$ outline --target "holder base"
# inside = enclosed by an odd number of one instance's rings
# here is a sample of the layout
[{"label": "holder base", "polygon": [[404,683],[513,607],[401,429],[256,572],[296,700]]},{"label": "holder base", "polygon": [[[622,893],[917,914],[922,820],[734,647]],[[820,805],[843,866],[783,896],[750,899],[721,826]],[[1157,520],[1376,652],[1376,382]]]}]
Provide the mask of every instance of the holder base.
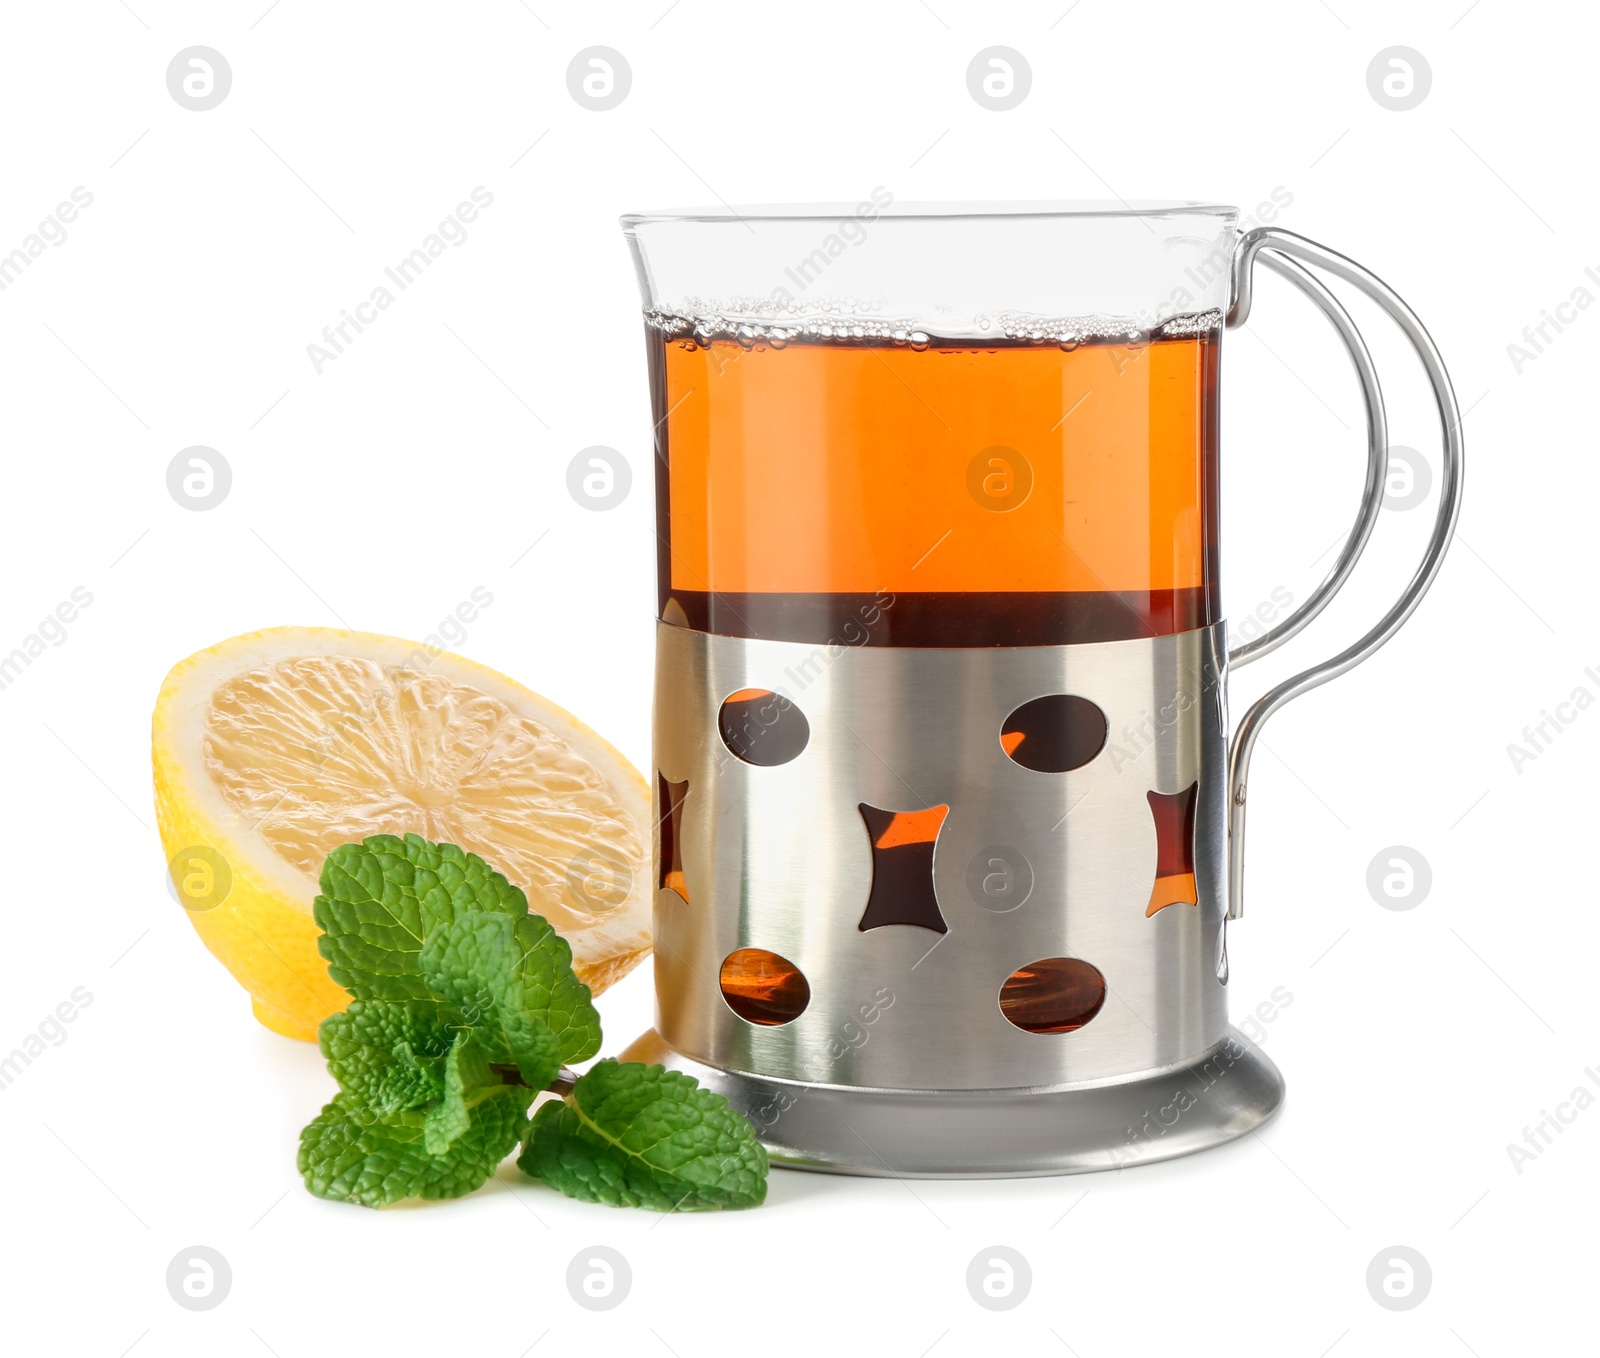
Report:
[{"label": "holder base", "polygon": [[1178,1157],[1228,1142],[1264,1124],[1281,1106],[1285,1083],[1275,1064],[1238,1030],[1230,1027],[1228,1037],[1193,1062],[1123,1082],[1024,1089],[914,1091],[803,1084],[713,1068],[679,1055],[652,1028],[622,1052],[622,1060],[659,1064],[682,1071],[727,1097],[755,1126],[774,1163],[793,1168],[880,1177],[959,1178],[1025,1177],[1118,1169]]}]

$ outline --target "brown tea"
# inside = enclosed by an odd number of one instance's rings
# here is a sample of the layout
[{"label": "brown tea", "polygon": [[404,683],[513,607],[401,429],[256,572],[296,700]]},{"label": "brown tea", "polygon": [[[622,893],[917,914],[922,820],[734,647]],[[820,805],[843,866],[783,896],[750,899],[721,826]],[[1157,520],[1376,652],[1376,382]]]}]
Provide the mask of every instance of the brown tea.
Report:
[{"label": "brown tea", "polygon": [[959,340],[848,323],[795,330],[655,315],[647,328],[656,432],[660,608],[666,620],[714,633],[788,641],[903,646],[1039,645],[1115,640],[1187,631],[1217,622],[1217,425],[1218,333],[1215,314],[1113,335],[1104,324],[1048,326],[988,341]]}]

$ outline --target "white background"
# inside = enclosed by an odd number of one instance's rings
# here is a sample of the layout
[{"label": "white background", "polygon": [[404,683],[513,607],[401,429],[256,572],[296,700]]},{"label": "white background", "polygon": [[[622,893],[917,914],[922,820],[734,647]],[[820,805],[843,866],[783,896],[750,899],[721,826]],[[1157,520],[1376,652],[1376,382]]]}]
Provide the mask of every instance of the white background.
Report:
[{"label": "white background", "polygon": [[[82,585],[94,602],[0,697],[8,866],[0,969],[0,1051],[20,1042],[78,985],[94,1002],[1,1097],[6,1347],[61,1354],[603,1353],[920,1354],[1532,1354],[1591,1345],[1598,1110],[1586,1110],[1519,1174],[1506,1150],[1597,1069],[1593,707],[1518,773],[1506,746],[1596,670],[1592,386],[1600,309],[1585,312],[1518,374],[1505,347],[1600,267],[1590,143],[1596,22],[1576,5],[1348,0],[1210,5],[883,0],[755,6],[495,0],[430,5],[86,0],[5,7],[0,79],[5,141],[0,253],[19,245],[79,185],[94,202],[0,297],[5,485],[0,652]],[[1225,1150],[1121,1175],[995,1183],[861,1181],[777,1172],[760,1211],[665,1218],[567,1202],[511,1170],[465,1201],[378,1214],[310,1198],[294,1172],[296,1133],[332,1089],[315,1048],[268,1034],[167,893],[150,800],[148,713],[167,667],[196,649],[257,626],[303,622],[421,637],[480,584],[495,596],[460,648],[570,707],[647,767],[653,559],[645,387],[635,285],[615,218],[624,210],[709,201],[859,200],[881,184],[901,199],[1194,197],[1252,208],[1279,187],[1293,196],[1280,222],[1367,262],[1422,313],[1449,361],[1467,419],[1468,493],[1457,545],[1422,611],[1377,659],[1273,720],[1252,787],[1248,918],[1233,931],[1235,1019],[1281,986],[1292,996],[1262,1032],[1291,1089],[1278,1119]],[[1225,343],[1225,595],[1236,620],[1281,586],[1303,599],[1354,510],[1362,472],[1358,394],[1331,337],[1298,296],[1267,278],[1248,326]],[[1312,634],[1237,678],[1234,712],[1271,678],[1354,637],[1397,590],[1424,540],[1434,501],[1385,516],[1355,582]],[[495,195],[469,235],[319,376],[305,349],[479,184]],[[1360,305],[1388,376],[1393,442],[1439,454],[1419,369]],[[633,494],[607,514],[580,509],[564,489],[568,459],[591,443],[621,449],[637,473]],[[974,1253],[1003,1243],[1029,1258],[1033,1293],[1004,1315],[975,1306],[963,1281]],[[621,1307],[593,1316],[567,1294],[568,1260],[594,1243],[623,1251],[635,1281]],[[230,1260],[232,1293],[204,1315],[178,1308],[164,1286],[169,1259],[201,1243]],[[634,72],[628,99],[598,114],[568,95],[566,63],[593,43],[622,51]],[[196,514],[168,496],[167,463],[193,443],[220,450],[234,474],[226,502]],[[996,114],[968,95],[967,62],[994,43],[1025,54],[1034,84],[1020,107]],[[168,61],[195,43],[227,56],[233,89],[208,113],[180,108],[165,87]],[[1402,1315],[1368,1296],[1368,1261],[1397,1243],[1427,1256],[1432,1294]],[[1382,910],[1366,889],[1368,863],[1391,844],[1422,853],[1434,885],[1414,910]],[[1425,54],[1433,88],[1412,111],[1386,110],[1367,91],[1372,56],[1398,43]],[[648,968],[601,1003],[613,1052],[650,1021]]]}]

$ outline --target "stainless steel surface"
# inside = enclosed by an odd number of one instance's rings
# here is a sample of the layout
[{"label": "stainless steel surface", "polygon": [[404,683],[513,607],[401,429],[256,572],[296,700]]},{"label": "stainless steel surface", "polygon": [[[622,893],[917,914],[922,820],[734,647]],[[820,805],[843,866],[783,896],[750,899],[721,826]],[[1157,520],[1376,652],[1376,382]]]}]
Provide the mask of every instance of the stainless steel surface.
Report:
[{"label": "stainless steel surface", "polygon": [[709,1067],[681,1056],[651,1030],[624,1051],[622,1057],[685,1071],[724,1095],[754,1124],[774,1161],[789,1167],[865,1175],[905,1177],[1017,1177],[1120,1169],[1193,1153],[1237,1138],[1266,1122],[1281,1105],[1285,1085],[1274,1063],[1237,1030],[1230,1028],[1216,1045],[1185,1063],[1138,1079],[1075,1087],[966,1090],[892,1091],[803,1084]]},{"label": "stainless steel surface", "polygon": [[[1216,968],[1224,907],[1225,669],[1220,628],[1164,637],[1090,645],[952,650],[828,647],[723,637],[663,624],[658,628],[655,748],[660,775],[688,785],[678,834],[689,901],[665,888],[656,897],[657,1029],[675,1051],[702,1064],[791,1082],[892,1090],[991,1090],[1057,1086],[1136,1077],[1194,1060],[1226,1035],[1226,1003]],[[860,931],[874,865],[860,803],[893,811],[949,806],[933,855],[933,886],[949,933],[901,924]],[[1001,724],[1023,701],[1063,692],[1096,702],[1109,720],[1108,745],[1086,766],[1064,774],[1037,773],[1010,761],[1000,745]],[[1085,959],[1104,974],[1109,994],[1098,1015],[1076,1032],[1024,1032],[1001,1015],[998,992],[1014,969],[1051,956]],[[726,696],[746,688],[779,691],[802,708],[811,732],[801,756],[779,767],[753,767],[730,754],[719,733],[716,717]],[[785,1026],[757,1026],[735,1015],[721,996],[718,969],[732,951],[765,948],[797,964],[810,985],[809,1007]],[[1180,792],[1198,779],[1194,864],[1199,900],[1145,915],[1155,877],[1157,836],[1146,792]],[[1031,868],[1033,890],[1022,906],[997,914],[968,892],[968,866],[996,846],[1022,855]]]},{"label": "stainless steel surface", "polygon": [[[1459,514],[1463,474],[1463,446],[1457,402],[1441,356],[1419,319],[1396,293],[1374,275],[1342,255],[1298,235],[1272,228],[1259,228],[1242,235],[1232,263],[1233,300],[1226,323],[1231,327],[1245,323],[1252,305],[1252,267],[1257,258],[1284,273],[1268,250],[1327,270],[1365,293],[1395,322],[1417,354],[1432,388],[1443,431],[1443,465],[1439,501],[1433,531],[1422,559],[1397,601],[1365,635],[1336,655],[1277,684],[1251,706],[1239,723],[1229,755],[1228,842],[1228,919],[1242,917],[1246,802],[1249,767],[1254,745],[1266,720],[1288,701],[1348,671],[1378,650],[1410,618],[1439,571]],[[1352,359],[1362,368],[1356,347],[1351,348]],[[1370,460],[1368,498],[1372,496]]]}]

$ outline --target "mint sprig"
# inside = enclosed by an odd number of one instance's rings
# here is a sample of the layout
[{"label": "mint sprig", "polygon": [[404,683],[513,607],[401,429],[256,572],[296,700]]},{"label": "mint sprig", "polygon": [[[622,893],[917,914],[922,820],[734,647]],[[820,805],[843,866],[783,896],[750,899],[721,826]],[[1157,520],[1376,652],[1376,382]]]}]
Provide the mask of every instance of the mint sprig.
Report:
[{"label": "mint sprig", "polygon": [[[524,1172],[575,1199],[666,1211],[750,1207],[764,1200],[768,1159],[750,1124],[719,1095],[659,1066],[605,1060],[581,1077],[562,1068],[598,1053],[602,1029],[589,990],[572,972],[570,947],[543,918],[529,913],[526,895],[476,855],[414,836],[381,836],[338,847],[325,860],[314,910],[331,976],[355,997],[347,1009],[325,1021],[318,1036],[340,1092],[300,1134],[299,1168],[312,1194],[377,1207],[410,1198],[451,1198],[476,1190],[520,1143]],[[547,1090],[562,1094],[529,1119],[528,1108]]]}]

